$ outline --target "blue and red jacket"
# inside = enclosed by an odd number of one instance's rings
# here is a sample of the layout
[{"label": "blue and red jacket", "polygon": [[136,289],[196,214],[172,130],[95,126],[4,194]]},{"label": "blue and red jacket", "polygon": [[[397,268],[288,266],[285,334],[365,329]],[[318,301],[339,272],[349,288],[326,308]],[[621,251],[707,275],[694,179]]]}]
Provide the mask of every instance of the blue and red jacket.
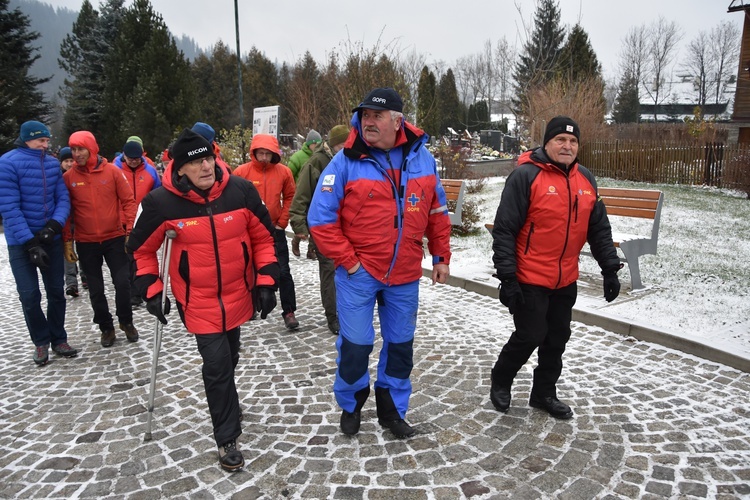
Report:
[{"label": "blue and red jacket", "polygon": [[359,116],[355,113],[351,122],[353,127],[343,149],[334,156],[319,178],[308,214],[308,225],[316,243],[323,255],[334,260],[335,265],[350,269],[360,262],[367,272],[380,281],[389,285],[397,285],[414,281],[422,277],[423,237],[427,236],[429,249],[434,263],[450,264],[450,237],[451,225],[447,209],[446,196],[438,175],[435,159],[425,147],[428,137],[423,131],[404,121],[397,135],[396,146],[388,152],[369,147],[362,138]]}]

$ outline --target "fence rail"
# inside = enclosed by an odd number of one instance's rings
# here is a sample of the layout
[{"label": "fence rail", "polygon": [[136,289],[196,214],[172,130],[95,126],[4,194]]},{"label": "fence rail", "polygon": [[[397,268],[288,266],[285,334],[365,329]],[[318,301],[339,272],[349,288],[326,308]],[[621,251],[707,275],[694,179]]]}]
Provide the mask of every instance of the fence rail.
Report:
[{"label": "fence rail", "polygon": [[730,189],[737,189],[750,194],[750,146],[742,144],[709,143],[702,145],[660,142],[610,141],[592,141],[582,144],[579,154],[580,163],[588,168],[597,176],[641,182],[676,184],[700,184]]}]

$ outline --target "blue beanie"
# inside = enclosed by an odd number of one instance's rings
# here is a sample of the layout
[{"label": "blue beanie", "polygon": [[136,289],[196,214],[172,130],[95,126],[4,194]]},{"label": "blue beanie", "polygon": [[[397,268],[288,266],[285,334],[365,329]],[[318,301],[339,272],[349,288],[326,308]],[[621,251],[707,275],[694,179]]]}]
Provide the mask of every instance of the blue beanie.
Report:
[{"label": "blue beanie", "polygon": [[59,150],[58,156],[58,160],[61,162],[67,159],[72,159],[72,152],[70,147],[64,147]]},{"label": "blue beanie", "polygon": [[51,136],[49,129],[42,123],[38,121],[27,121],[21,125],[20,132],[20,138],[22,142],[27,142],[35,139],[44,138],[42,137],[50,138]]},{"label": "blue beanie", "polygon": [[201,122],[196,122],[193,126],[191,130],[197,133],[207,140],[209,143],[213,143],[215,139],[215,130],[209,125],[205,123]]}]

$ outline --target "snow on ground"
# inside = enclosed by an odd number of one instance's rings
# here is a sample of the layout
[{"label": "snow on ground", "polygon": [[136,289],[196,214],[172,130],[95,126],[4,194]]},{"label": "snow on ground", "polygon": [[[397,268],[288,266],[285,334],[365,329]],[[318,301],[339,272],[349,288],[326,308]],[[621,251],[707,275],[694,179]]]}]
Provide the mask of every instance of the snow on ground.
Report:
[{"label": "snow on ground", "polygon": [[[599,185],[659,189],[665,192],[665,201],[662,212],[657,255],[642,256],[640,260],[641,274],[646,289],[631,291],[627,264],[619,274],[624,291],[614,303],[606,304],[602,298],[598,308],[603,312],[674,333],[697,337],[704,341],[733,347],[750,355],[750,202],[741,195],[696,187],[684,186],[635,184],[607,179],[598,179]],[[451,238],[453,254],[451,265],[451,275],[497,285],[498,281],[490,276],[494,271],[492,263],[491,237],[484,227],[484,223],[493,222],[504,184],[505,177],[491,177],[482,192],[466,195],[464,199],[477,203],[481,216],[476,226],[481,229],[476,235]],[[651,222],[629,218],[610,217],[614,232],[637,234],[650,230]],[[580,286],[601,287],[601,278],[595,259],[582,255]]]}]

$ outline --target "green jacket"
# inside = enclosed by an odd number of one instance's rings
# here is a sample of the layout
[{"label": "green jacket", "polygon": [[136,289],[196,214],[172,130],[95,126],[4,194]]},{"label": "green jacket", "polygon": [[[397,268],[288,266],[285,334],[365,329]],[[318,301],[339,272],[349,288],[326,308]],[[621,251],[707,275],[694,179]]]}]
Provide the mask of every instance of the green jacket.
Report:
[{"label": "green jacket", "polygon": [[292,172],[295,182],[296,182],[299,174],[303,165],[308,161],[313,153],[308,144],[304,142],[302,149],[294,153],[290,158],[287,165]]},{"label": "green jacket", "polygon": [[309,235],[307,220],[307,215],[316,186],[321,173],[333,157],[333,153],[327,142],[323,142],[310,157],[308,161],[303,165],[299,173],[295,194],[293,198],[289,213],[291,227],[296,234],[300,234]]}]

